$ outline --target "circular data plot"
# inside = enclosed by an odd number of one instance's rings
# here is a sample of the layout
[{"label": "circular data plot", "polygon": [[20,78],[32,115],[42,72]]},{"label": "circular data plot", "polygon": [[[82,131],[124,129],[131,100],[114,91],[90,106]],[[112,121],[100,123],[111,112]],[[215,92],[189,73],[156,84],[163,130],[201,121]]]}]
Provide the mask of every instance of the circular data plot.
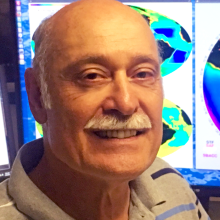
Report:
[{"label": "circular data plot", "polygon": [[164,99],[162,116],[163,118],[163,137],[161,146],[159,150],[158,155],[159,157],[163,157],[173,153],[185,145],[188,141],[191,135],[192,131],[192,125],[190,120],[186,113],[178,106],[166,99]]},{"label": "circular data plot", "polygon": [[208,112],[213,122],[220,132],[220,41],[219,39],[213,48],[208,58],[207,62],[205,66],[203,78],[203,93],[206,106]]}]

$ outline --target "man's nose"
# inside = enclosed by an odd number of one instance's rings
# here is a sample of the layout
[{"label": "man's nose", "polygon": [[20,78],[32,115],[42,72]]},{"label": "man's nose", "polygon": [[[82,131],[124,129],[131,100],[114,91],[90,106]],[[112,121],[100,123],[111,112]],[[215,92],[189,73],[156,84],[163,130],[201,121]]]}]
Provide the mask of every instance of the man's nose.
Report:
[{"label": "man's nose", "polygon": [[112,82],[111,89],[110,93],[103,106],[103,107],[104,112],[115,111],[113,112],[117,111],[123,115],[131,115],[136,112],[139,106],[138,94],[135,93],[133,84],[129,79],[126,74],[118,74],[118,76],[116,76]]}]

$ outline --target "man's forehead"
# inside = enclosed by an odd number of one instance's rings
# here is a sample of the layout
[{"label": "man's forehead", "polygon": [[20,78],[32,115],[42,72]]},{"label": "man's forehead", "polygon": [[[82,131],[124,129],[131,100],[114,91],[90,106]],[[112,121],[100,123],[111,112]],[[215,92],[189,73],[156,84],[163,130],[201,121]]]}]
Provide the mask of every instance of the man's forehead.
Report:
[{"label": "man's forehead", "polygon": [[63,16],[68,16],[72,17],[77,18],[78,15],[81,18],[82,15],[85,19],[88,15],[94,15],[94,17],[99,17],[99,15],[107,15],[110,13],[120,12],[123,13],[128,13],[131,15],[138,15],[138,13],[130,8],[130,7],[116,0],[79,0],[67,5],[57,12],[53,17],[55,18],[57,17],[58,19]]},{"label": "man's forehead", "polygon": [[[109,55],[123,52],[127,53],[131,52],[135,54],[139,54],[145,50],[146,53],[143,55],[153,54],[154,59],[158,58],[157,49],[154,37],[147,23],[143,17],[134,10],[126,6],[119,2],[112,0],[83,0],[67,6],[66,6],[49,19],[51,33],[49,35],[50,41],[48,47],[52,63],[55,68],[60,65],[68,62],[74,59],[95,51],[100,56],[107,54]],[[107,2],[109,5],[105,6]]]},{"label": "man's forehead", "polygon": [[[89,46],[92,44],[96,44],[97,46],[101,46],[100,43],[101,41],[105,47],[106,45],[106,40],[108,44],[119,44],[124,41],[133,41],[137,42],[142,40],[142,43],[146,43],[148,41],[154,44],[155,42],[153,35],[147,23],[143,17],[135,11],[127,6],[123,6],[113,10],[112,13],[107,13],[103,10],[89,10],[89,12],[83,12],[83,10],[79,12],[75,12],[76,8],[68,9],[68,13],[64,14],[63,18],[56,16],[58,17],[57,22],[53,22],[52,34],[51,35],[52,40],[56,41],[56,49],[64,49],[68,46],[74,46],[81,49],[84,45]],[[107,0],[111,2],[115,0]],[[74,13],[71,13],[73,9]]]},{"label": "man's forehead", "polygon": [[78,31],[84,27],[84,26],[88,27],[88,25],[92,25],[103,22],[106,26],[110,26],[110,21],[115,20],[115,25],[121,21],[128,23],[132,22],[146,24],[147,23],[143,17],[137,12],[126,5],[122,4],[122,3],[115,0],[80,0],[68,5],[63,8],[50,18],[53,32],[58,32],[57,33],[65,31],[71,29],[75,29]]},{"label": "man's forehead", "polygon": [[69,42],[70,47],[64,47],[55,55],[53,65],[54,68],[59,71],[60,70],[67,69],[68,73],[68,66],[73,69],[72,67],[82,66],[82,65],[91,63],[95,64],[100,64],[108,68],[124,67],[127,69],[131,68],[131,67],[140,63],[149,63],[156,67],[159,67],[159,58],[156,45],[157,44],[149,43],[146,39],[145,42],[141,41],[136,42],[124,41],[119,41],[118,44],[113,42],[110,43],[107,39],[105,42],[99,42],[92,44],[92,42],[88,44],[86,43],[77,46],[76,44],[72,45]]}]

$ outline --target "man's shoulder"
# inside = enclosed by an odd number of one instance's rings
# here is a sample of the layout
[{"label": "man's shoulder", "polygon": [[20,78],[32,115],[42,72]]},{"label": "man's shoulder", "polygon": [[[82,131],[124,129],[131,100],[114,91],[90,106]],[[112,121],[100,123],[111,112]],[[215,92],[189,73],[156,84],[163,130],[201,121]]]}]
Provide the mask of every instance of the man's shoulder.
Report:
[{"label": "man's shoulder", "polygon": [[158,157],[157,156],[152,164],[148,169],[149,170],[155,171],[159,169],[169,168],[173,170],[175,170],[175,168],[174,168],[168,163],[164,160]]},{"label": "man's shoulder", "polygon": [[25,220],[29,219],[22,214],[22,213],[17,210],[16,205],[12,197],[9,195],[8,190],[8,180],[6,180],[1,183],[0,184],[0,220]]},{"label": "man's shoulder", "polygon": [[[158,216],[163,216],[168,214],[166,213],[170,213],[169,218],[170,220],[183,219],[194,219],[207,220],[208,216],[204,210],[202,206],[189,184],[179,172],[162,159],[156,158],[152,164],[140,177],[140,182],[145,183],[145,187],[143,187],[147,189],[147,193],[151,195],[151,198],[156,201],[160,201],[156,198],[160,198],[161,202],[154,206],[153,209]],[[147,183],[146,180],[149,182],[149,177],[151,181],[151,188],[146,187]],[[145,200],[142,198],[143,202]]]},{"label": "man's shoulder", "polygon": [[179,178],[177,179],[184,179],[184,182],[186,182],[186,181],[183,177],[178,171],[165,161],[162,159],[157,157],[152,164],[147,170],[148,175],[150,174],[153,179],[155,180],[161,177],[168,178],[174,178],[178,176]]},{"label": "man's shoulder", "polygon": [[9,196],[8,191],[8,179],[6,180],[1,183],[0,184],[0,214],[3,207],[9,207],[10,205],[11,203],[12,205],[13,199]]},{"label": "man's shoulder", "polygon": [[160,158],[156,158],[152,165],[147,169],[147,175],[150,175],[153,180],[157,183],[159,187],[167,185],[172,189],[174,187],[178,190],[180,190],[179,193],[182,193],[183,191],[179,189],[181,189],[185,188],[185,189],[189,190],[189,191],[191,195],[191,191],[192,191],[189,184],[179,172],[174,168],[167,163],[167,162]]}]

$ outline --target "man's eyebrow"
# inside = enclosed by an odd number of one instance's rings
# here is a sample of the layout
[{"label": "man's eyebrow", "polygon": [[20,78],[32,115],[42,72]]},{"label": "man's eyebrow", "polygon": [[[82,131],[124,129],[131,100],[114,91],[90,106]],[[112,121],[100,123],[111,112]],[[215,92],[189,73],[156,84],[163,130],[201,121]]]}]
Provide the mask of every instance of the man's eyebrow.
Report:
[{"label": "man's eyebrow", "polygon": [[98,55],[96,56],[92,55],[88,55],[84,56],[74,60],[69,64],[65,67],[59,71],[61,76],[66,76],[71,73],[73,73],[73,70],[77,70],[76,71],[83,65],[91,63],[100,64],[107,66],[109,65],[110,61],[108,58],[102,55]]},{"label": "man's eyebrow", "polygon": [[[108,67],[112,66],[113,62],[111,59],[106,56],[102,55],[87,55],[75,60],[74,60],[69,64],[67,66],[60,70],[60,75],[63,76],[67,76],[72,73],[74,73],[74,69],[77,73],[78,67],[79,69],[82,65],[92,63],[99,64],[103,65],[108,68]],[[156,71],[159,71],[160,68],[159,61],[153,58],[152,56],[148,55],[136,55],[132,56],[131,60],[128,65],[128,69],[133,67],[139,64],[144,63],[149,63],[153,65],[156,69]]]},{"label": "man's eyebrow", "polygon": [[153,65],[155,67],[158,72],[160,68],[159,60],[154,59],[152,56],[148,55],[135,55],[130,64],[130,66],[135,66],[142,63],[149,63]]}]

